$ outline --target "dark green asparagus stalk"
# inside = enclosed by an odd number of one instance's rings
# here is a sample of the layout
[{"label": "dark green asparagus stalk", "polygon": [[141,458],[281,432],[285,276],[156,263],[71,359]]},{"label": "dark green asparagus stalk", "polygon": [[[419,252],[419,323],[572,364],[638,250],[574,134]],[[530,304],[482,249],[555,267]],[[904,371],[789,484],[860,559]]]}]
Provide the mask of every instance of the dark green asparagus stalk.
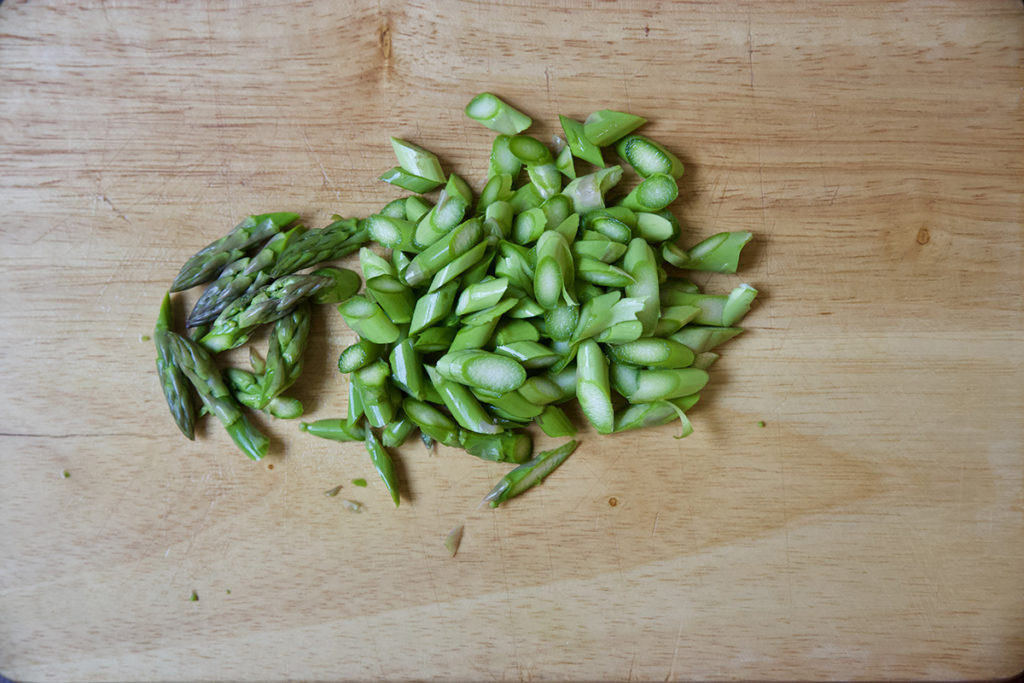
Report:
[{"label": "dark green asparagus stalk", "polygon": [[170,305],[170,294],[166,293],[160,309],[153,337],[157,352],[157,367],[164,394],[173,417],[180,430],[190,440],[194,440],[194,425],[196,418],[195,404],[186,377],[175,363],[171,352],[169,338],[171,320]]},{"label": "dark green asparagus stalk", "polygon": [[220,314],[210,330],[200,341],[209,351],[218,352],[239,346],[247,341],[252,331],[260,325],[275,321],[288,314],[306,299],[326,287],[333,286],[334,280],[324,277],[300,274],[286,276],[272,282],[248,296],[233,302]]},{"label": "dark green asparagus stalk", "polygon": [[225,266],[215,281],[208,286],[196,303],[186,322],[189,328],[213,322],[217,317],[231,302],[252,292],[269,282],[268,271],[289,243],[306,231],[304,227],[298,226],[285,233],[276,234],[255,256],[238,259]]},{"label": "dark green asparagus stalk", "polygon": [[252,425],[242,411],[241,407],[223,381],[220,372],[211,356],[199,345],[178,334],[168,331],[166,335],[174,361],[196,389],[208,411],[218,417],[237,446],[249,457],[254,460],[259,460],[266,454],[269,443],[268,439]]},{"label": "dark green asparagus stalk", "polygon": [[295,383],[302,371],[303,363],[302,356],[307,345],[311,319],[311,305],[307,302],[303,302],[294,310],[276,321],[271,333],[265,365],[265,372],[261,380],[262,390],[259,394],[257,404],[260,409],[264,408],[275,398]]},{"label": "dark green asparagus stalk", "polygon": [[286,212],[249,216],[235,227],[230,233],[208,245],[190,258],[182,268],[172,284],[171,291],[177,292],[212,280],[225,265],[242,257],[246,249],[275,235],[283,228],[298,219],[298,214]]},{"label": "dark green asparagus stalk", "polygon": [[271,275],[277,278],[319,263],[340,258],[359,249],[369,238],[369,232],[358,219],[352,218],[343,219],[338,216],[335,221],[324,228],[311,230],[294,240],[280,255],[273,267]]}]

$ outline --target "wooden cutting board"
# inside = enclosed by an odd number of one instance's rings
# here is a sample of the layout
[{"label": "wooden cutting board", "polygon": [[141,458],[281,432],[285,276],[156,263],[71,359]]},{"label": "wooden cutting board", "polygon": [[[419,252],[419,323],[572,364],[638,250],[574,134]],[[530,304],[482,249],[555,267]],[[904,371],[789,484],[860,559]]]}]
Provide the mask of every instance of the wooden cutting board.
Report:
[{"label": "wooden cutting board", "polygon": [[[1024,108],[1024,9],[1017,0],[982,2],[575,3],[570,10],[513,2],[144,3],[9,1],[0,6],[0,265],[0,397],[0,673],[18,680],[432,679],[439,680],[966,679],[1005,676],[1024,669],[1024,337]],[[446,449],[429,458],[418,443],[399,449],[403,502],[395,511],[360,447],[315,440],[287,422],[260,422],[273,437],[272,455],[259,465],[245,460],[217,425],[206,424],[193,444],[181,438],[165,410],[148,335],[162,294],[184,259],[250,213],[291,208],[319,227],[334,213],[364,216],[401,193],[374,178],[394,163],[386,137],[403,136],[438,152],[447,167],[477,182],[484,176],[491,133],[461,115],[468,98],[486,88],[531,112],[543,139],[555,132],[559,112],[580,118],[596,108],[626,109],[650,118],[646,132],[678,151],[688,166],[677,207],[688,244],[722,229],[755,232],[739,275],[699,278],[710,291],[749,281],[762,292],[741,337],[727,345],[692,420],[697,432],[676,442],[674,426],[604,438],[584,429],[580,450],[539,489],[495,512],[476,504],[507,468]],[[315,324],[306,372],[296,392],[314,419],[343,414],[345,385],[333,363],[352,335],[329,308]],[[458,524],[466,525],[462,549],[449,559],[441,541]],[[341,497],[364,502],[363,514],[345,512]]]}]

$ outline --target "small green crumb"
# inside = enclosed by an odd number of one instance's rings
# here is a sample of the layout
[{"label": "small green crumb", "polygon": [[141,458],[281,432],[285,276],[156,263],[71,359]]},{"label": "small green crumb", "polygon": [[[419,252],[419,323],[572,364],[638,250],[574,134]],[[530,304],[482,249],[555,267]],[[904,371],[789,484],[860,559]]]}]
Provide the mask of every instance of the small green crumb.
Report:
[{"label": "small green crumb", "polygon": [[343,486],[339,485],[335,487],[324,492],[325,495],[329,497],[333,497],[338,495]]},{"label": "small green crumb", "polygon": [[352,480],[352,484],[359,487],[367,487],[367,483],[366,479],[362,478],[357,478]]},{"label": "small green crumb", "polygon": [[232,590],[228,589],[226,590],[226,594],[230,595]]},{"label": "small green crumb", "polygon": [[199,598],[197,593],[194,589],[191,593],[189,600],[194,602],[199,600]]},{"label": "small green crumb", "polygon": [[147,342],[151,340],[150,336],[145,334],[141,334],[143,335],[140,335],[140,342]]},{"label": "small green crumb", "polygon": [[758,421],[757,424],[758,427],[762,428],[766,427],[766,422],[762,420],[763,421]]},{"label": "small green crumb", "polygon": [[71,477],[71,475],[69,471],[65,469],[65,470],[62,471],[62,477],[66,479]]}]

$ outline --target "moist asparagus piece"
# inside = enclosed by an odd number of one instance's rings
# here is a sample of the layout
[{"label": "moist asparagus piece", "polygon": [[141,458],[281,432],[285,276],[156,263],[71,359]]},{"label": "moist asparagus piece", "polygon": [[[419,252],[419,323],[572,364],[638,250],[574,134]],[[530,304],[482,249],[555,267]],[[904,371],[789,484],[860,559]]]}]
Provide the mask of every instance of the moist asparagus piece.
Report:
[{"label": "moist asparagus piece", "polygon": [[344,442],[364,441],[366,437],[366,431],[359,420],[353,423],[339,418],[321,419],[311,423],[300,423],[300,430],[321,438]]},{"label": "moist asparagus piece", "polygon": [[466,106],[465,112],[468,117],[499,133],[506,135],[516,135],[529,127],[532,123],[531,118],[508,104],[492,93],[484,92],[475,96]]},{"label": "moist asparagus piece", "polygon": [[175,362],[196,389],[208,411],[220,420],[237,446],[250,458],[257,461],[266,455],[269,443],[268,439],[251,424],[229,389],[224,383],[214,360],[202,346],[173,332],[166,332],[169,346]]},{"label": "moist asparagus piece", "polygon": [[311,321],[311,305],[307,302],[303,302],[291,312],[276,321],[271,332],[264,373],[261,382],[262,390],[259,395],[258,407],[262,409],[296,382],[302,371],[303,365],[303,355],[307,345]]},{"label": "moist asparagus piece", "polygon": [[324,288],[334,286],[335,282],[331,278],[312,275],[297,274],[285,276],[266,285],[249,296],[232,302],[218,317],[209,331],[200,341],[209,351],[218,352],[239,346],[246,342],[254,329],[260,325],[272,322],[288,314],[306,299]]},{"label": "moist asparagus piece", "polygon": [[175,362],[170,346],[171,309],[170,292],[166,292],[162,302],[153,334],[153,338],[157,353],[156,361],[158,373],[166,401],[177,426],[188,439],[194,440],[194,428],[196,417],[195,406],[187,378]]},{"label": "moist asparagus piece", "polygon": [[240,404],[254,410],[260,410],[276,418],[283,419],[294,419],[300,417],[304,411],[303,405],[298,399],[282,396],[276,396],[264,404],[260,406],[262,387],[262,383],[259,377],[248,371],[238,368],[227,368],[224,373],[224,380]]},{"label": "moist asparagus piece", "polygon": [[572,440],[556,448],[542,452],[532,459],[506,474],[485,498],[481,502],[488,503],[492,507],[497,507],[501,504],[542,482],[548,475],[568,458],[578,445],[578,441]]},{"label": "moist asparagus piece", "polygon": [[470,432],[461,432],[460,437],[461,445],[467,452],[483,459],[499,462],[509,462],[520,464],[528,461],[532,453],[532,440],[528,433],[520,431],[508,431],[495,435],[483,435]]},{"label": "moist asparagus piece", "polygon": [[391,456],[387,450],[381,443],[371,429],[366,431],[365,445],[374,466],[385,485],[396,507],[400,504],[397,476]]},{"label": "moist asparagus piece", "polygon": [[181,291],[212,280],[225,265],[243,256],[246,249],[277,234],[280,230],[298,219],[298,214],[287,212],[265,214],[248,216],[225,236],[211,243],[192,256],[182,267],[171,286],[171,292]]},{"label": "moist asparagus piece", "polygon": [[254,291],[269,281],[267,272],[290,242],[305,232],[305,228],[300,225],[286,232],[274,235],[264,247],[252,258],[241,258],[225,266],[216,280],[209,285],[197,301],[187,319],[186,326],[191,328],[213,322],[222,311],[233,301]]},{"label": "moist asparagus piece", "polygon": [[359,249],[369,238],[368,231],[361,221],[353,218],[337,218],[332,223],[321,229],[310,230],[293,240],[279,256],[270,273],[272,277],[278,278],[319,263],[338,259]]}]

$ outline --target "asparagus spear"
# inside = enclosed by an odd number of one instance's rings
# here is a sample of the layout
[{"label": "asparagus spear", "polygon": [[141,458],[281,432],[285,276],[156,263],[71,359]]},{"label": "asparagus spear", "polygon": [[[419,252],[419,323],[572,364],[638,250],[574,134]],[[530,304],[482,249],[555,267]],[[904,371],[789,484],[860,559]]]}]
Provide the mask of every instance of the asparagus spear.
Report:
[{"label": "asparagus spear", "polygon": [[297,220],[298,214],[286,212],[249,216],[225,236],[215,241],[192,256],[184,265],[172,284],[171,291],[176,292],[210,281],[225,265],[243,256],[246,249],[276,234],[284,227]]},{"label": "asparagus spear", "polygon": [[239,404],[221,378],[221,374],[213,359],[206,350],[194,342],[173,332],[166,332],[168,344],[175,362],[196,389],[208,411],[218,417],[237,446],[249,457],[254,460],[259,460],[266,454],[269,443],[268,439],[251,424],[243,412]]},{"label": "asparagus spear", "polygon": [[369,239],[368,232],[359,220],[352,218],[338,218],[325,228],[310,230],[291,242],[279,256],[270,273],[272,277],[278,278],[315,264],[340,258],[356,250]]},{"label": "asparagus spear", "polygon": [[190,328],[213,322],[222,311],[233,301],[255,290],[269,282],[267,272],[290,242],[305,231],[304,227],[298,226],[285,233],[276,234],[254,257],[239,259],[225,266],[215,281],[208,286],[194,306],[185,324]]},{"label": "asparagus spear", "polygon": [[276,321],[271,334],[264,372],[261,382],[262,387],[257,404],[260,409],[264,408],[297,380],[301,373],[303,365],[302,356],[307,345],[311,320],[311,305],[307,302],[303,302],[294,310]]},{"label": "asparagus spear", "polygon": [[253,329],[263,324],[275,321],[288,314],[307,298],[324,288],[332,286],[335,282],[330,278],[313,275],[289,275],[269,283],[252,294],[232,302],[218,317],[210,330],[200,341],[209,351],[218,352],[239,346],[247,341]]},{"label": "asparagus spear", "polygon": [[185,376],[175,363],[171,352],[169,339],[170,329],[170,296],[168,291],[165,296],[161,305],[153,337],[157,352],[156,363],[164,394],[173,417],[180,430],[189,440],[194,440],[194,425],[196,417],[195,405]]},{"label": "asparagus spear", "polygon": [[227,368],[224,373],[225,384],[232,390],[233,394],[240,404],[251,409],[260,410],[276,418],[283,419],[294,419],[302,416],[304,409],[300,400],[290,397],[276,396],[261,408],[260,404],[262,385],[260,377],[240,368]]}]

